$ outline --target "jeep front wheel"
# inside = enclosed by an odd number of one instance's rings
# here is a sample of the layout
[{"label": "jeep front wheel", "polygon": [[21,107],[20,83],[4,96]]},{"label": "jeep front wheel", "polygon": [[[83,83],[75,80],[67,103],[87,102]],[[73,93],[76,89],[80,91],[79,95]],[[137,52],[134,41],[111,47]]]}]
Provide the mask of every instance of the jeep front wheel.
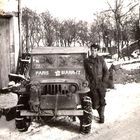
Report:
[{"label": "jeep front wheel", "polygon": [[29,117],[27,117],[21,116],[21,110],[25,109],[26,107],[24,105],[25,100],[26,102],[25,98],[26,99],[25,97],[20,97],[20,98],[16,107],[16,113],[15,124],[17,129],[21,132],[27,131],[29,127],[31,122],[31,118]]},{"label": "jeep front wheel", "polygon": [[80,130],[82,134],[88,134],[89,133],[91,129],[92,119],[92,102],[90,97],[86,96],[85,95],[82,99],[82,108],[84,113],[83,116],[80,117]]},{"label": "jeep front wheel", "polygon": [[15,119],[16,127],[18,130],[18,131],[23,132],[27,131],[30,125],[30,119],[28,119],[25,117],[19,117]]}]

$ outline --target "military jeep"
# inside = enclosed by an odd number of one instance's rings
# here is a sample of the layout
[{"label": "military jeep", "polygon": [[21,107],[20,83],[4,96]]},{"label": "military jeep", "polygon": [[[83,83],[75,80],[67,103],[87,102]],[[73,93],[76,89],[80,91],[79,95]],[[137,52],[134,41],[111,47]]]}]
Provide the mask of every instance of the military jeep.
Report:
[{"label": "military jeep", "polygon": [[30,77],[30,82],[26,86],[24,90],[19,91],[19,97],[16,109],[16,118],[15,120],[16,124],[16,128],[20,131],[26,131],[30,125],[31,122],[34,117],[43,119],[45,121],[53,117],[64,116],[78,117],[80,121],[80,132],[85,133],[89,133],[91,128],[92,118],[92,104],[91,99],[86,95],[90,90],[86,78],[83,61],[87,55],[87,49],[83,47],[45,47],[41,48],[34,48],[30,54],[31,58],[27,75]]}]

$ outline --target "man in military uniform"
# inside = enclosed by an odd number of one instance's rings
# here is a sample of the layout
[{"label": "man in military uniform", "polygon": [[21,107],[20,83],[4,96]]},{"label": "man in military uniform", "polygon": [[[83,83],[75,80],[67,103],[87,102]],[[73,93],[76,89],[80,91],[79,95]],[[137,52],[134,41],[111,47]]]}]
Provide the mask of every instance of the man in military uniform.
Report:
[{"label": "man in military uniform", "polygon": [[89,96],[91,97],[92,101],[92,105],[93,109],[97,109],[99,116],[99,123],[104,123],[104,111],[106,103],[105,98],[106,92],[106,88],[105,84],[108,79],[108,73],[109,75],[108,69],[105,62],[103,57],[98,55],[99,45],[93,44],[90,46],[91,54],[88,58],[86,58],[84,62],[85,66],[85,67],[87,78],[89,82],[89,86],[91,91],[90,90]]}]

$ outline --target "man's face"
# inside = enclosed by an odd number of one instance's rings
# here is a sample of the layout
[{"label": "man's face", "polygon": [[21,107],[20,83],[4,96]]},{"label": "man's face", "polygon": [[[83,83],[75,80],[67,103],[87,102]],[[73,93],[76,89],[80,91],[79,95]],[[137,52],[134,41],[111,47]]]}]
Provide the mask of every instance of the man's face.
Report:
[{"label": "man's face", "polygon": [[96,57],[98,53],[98,49],[96,48],[91,48],[91,55],[94,57]]}]

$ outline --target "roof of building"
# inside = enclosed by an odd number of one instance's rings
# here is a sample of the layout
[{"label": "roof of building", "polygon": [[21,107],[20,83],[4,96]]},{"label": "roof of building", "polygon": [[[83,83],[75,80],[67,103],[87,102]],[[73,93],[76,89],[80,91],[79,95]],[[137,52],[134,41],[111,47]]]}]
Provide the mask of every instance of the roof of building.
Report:
[{"label": "roof of building", "polygon": [[0,10],[0,18],[5,18],[3,17],[8,18],[15,16],[16,16],[17,18],[18,14],[17,12],[6,12],[2,10]]}]

